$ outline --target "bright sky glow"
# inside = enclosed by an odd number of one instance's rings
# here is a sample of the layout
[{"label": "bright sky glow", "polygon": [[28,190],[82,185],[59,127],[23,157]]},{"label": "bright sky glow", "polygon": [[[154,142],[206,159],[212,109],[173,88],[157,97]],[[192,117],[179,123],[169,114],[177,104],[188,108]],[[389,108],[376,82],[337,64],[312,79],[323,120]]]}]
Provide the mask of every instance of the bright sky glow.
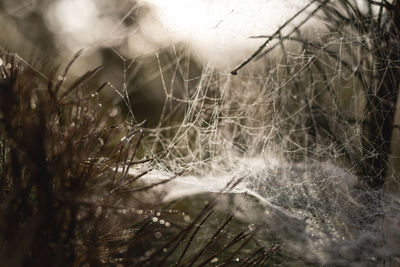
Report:
[{"label": "bright sky glow", "polygon": [[[47,14],[47,20],[50,27],[59,37],[63,37],[63,42],[73,51],[86,47],[94,45],[108,45],[120,41],[117,37],[118,32],[113,32],[113,35],[110,34],[119,20],[117,17],[103,16],[98,4],[99,1],[93,0],[60,0],[54,2],[49,8]],[[119,27],[118,30],[123,29],[123,27]]]},{"label": "bright sky glow", "polygon": [[87,25],[91,25],[93,21],[97,18],[98,12],[96,5],[90,0],[63,0],[55,3],[51,8],[51,12],[60,23],[62,22],[63,26],[61,30],[71,32],[81,31],[85,29]]},{"label": "bright sky glow", "polygon": [[143,0],[153,7],[153,15],[142,21],[142,29],[144,33],[158,43],[166,44],[180,42],[187,42],[203,61],[225,67],[235,64],[244,58],[264,41],[260,39],[249,39],[250,36],[273,34],[281,25],[309,2],[308,0],[251,0],[247,1],[237,0],[167,0]]}]

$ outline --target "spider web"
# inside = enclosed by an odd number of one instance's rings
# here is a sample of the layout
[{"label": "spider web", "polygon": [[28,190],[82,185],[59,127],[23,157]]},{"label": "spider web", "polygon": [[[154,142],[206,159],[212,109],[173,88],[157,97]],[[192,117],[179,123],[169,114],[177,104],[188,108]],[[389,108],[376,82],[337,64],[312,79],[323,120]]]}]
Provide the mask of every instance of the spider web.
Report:
[{"label": "spider web", "polygon": [[[354,1],[341,1],[343,5],[330,5],[316,16],[327,23],[330,31],[315,38],[304,38],[301,28],[296,27],[277,33],[270,45],[256,56],[260,60],[251,62],[234,77],[208,64],[199,69],[189,50],[173,45],[170,52],[155,55],[162,84],[164,101],[158,125],[145,130],[145,145],[150,156],[156,160],[157,171],[150,173],[146,179],[170,179],[172,173],[184,173],[175,179],[170,188],[170,198],[201,192],[220,192],[231,179],[241,179],[239,185],[227,193],[248,194],[256,198],[263,210],[263,214],[254,214],[259,209],[242,211],[238,216],[250,223],[264,226],[281,239],[288,254],[294,253],[322,263],[339,264],[356,263],[361,259],[371,262],[382,261],[394,264],[399,261],[400,241],[399,233],[400,203],[398,198],[382,189],[365,191],[358,184],[366,164],[366,158],[380,156],[378,152],[365,144],[371,141],[364,128],[374,110],[368,106],[369,97],[379,88],[380,81],[377,74],[382,71],[375,44],[382,42],[386,29],[386,7],[371,1],[364,1],[366,12],[351,17],[359,7]],[[134,60],[125,56],[116,49],[112,49],[122,63],[121,85],[108,84],[127,106],[130,114],[128,123],[136,123],[134,115],[135,108],[130,101],[128,86]],[[356,20],[348,24],[328,16],[339,10],[350,20],[356,18],[369,19],[369,27],[363,30]],[[387,184],[398,186],[399,178],[389,157],[384,160],[389,170],[385,180]],[[121,25],[120,20],[104,40],[110,39]],[[238,197],[238,206],[246,206],[249,200]],[[263,40],[272,36],[252,36]],[[47,79],[46,75],[37,71]]]},{"label": "spider web", "polygon": [[[253,218],[249,223],[264,224],[283,239],[289,252],[305,253],[308,258],[331,264],[354,264],[362,259],[372,262],[381,261],[395,263],[400,243],[396,223],[399,218],[399,199],[385,190],[365,190],[362,184],[363,177],[368,171],[368,158],[382,157],[386,168],[386,184],[398,186],[398,178],[389,155],[374,147],[375,143],[364,126],[373,120],[374,112],[381,106],[373,106],[370,101],[376,96],[382,82],[379,76],[382,66],[377,49],[382,49],[381,44],[387,31],[387,13],[385,9],[388,2],[350,1],[332,3],[314,1],[321,4],[321,11],[314,15],[327,24],[329,31],[314,38],[302,36],[302,27],[295,27],[291,30],[279,29],[273,38],[273,42],[259,53],[252,56],[254,60],[236,76],[221,72],[211,66],[205,66],[198,75],[190,75],[190,52],[173,47],[172,51],[166,58],[170,64],[165,64],[160,55],[156,55],[165,99],[164,107],[158,127],[148,130],[147,140],[161,168],[175,173],[184,172],[174,183],[172,189],[178,197],[182,195],[180,191],[190,186],[206,192],[219,192],[228,181],[241,178],[241,183],[230,193],[247,193],[257,198],[265,209],[265,214],[252,216],[248,209],[243,216]],[[267,40],[272,36],[256,36]],[[335,19],[338,12],[344,16]],[[154,179],[162,179],[157,174]]]}]

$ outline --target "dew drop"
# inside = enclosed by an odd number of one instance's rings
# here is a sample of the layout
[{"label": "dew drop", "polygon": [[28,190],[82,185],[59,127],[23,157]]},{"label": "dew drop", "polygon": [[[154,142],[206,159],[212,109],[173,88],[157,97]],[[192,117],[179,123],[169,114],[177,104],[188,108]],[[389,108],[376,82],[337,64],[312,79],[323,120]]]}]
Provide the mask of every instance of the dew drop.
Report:
[{"label": "dew drop", "polygon": [[256,228],[255,224],[250,224],[249,226],[248,224],[248,228],[250,231],[254,231]]},{"label": "dew drop", "polygon": [[102,108],[102,104],[100,103],[99,102],[97,106],[99,109]]},{"label": "dew drop", "polygon": [[117,116],[119,112],[118,108],[115,107],[111,109],[109,113],[109,116],[112,117],[116,117]]},{"label": "dew drop", "polygon": [[162,235],[161,232],[156,232],[155,235],[156,238],[159,239],[163,236]]},{"label": "dew drop", "polygon": [[167,248],[163,248],[162,251],[163,253],[167,253],[168,249],[167,251]]},{"label": "dew drop", "polygon": [[158,212],[156,214],[157,217],[161,216],[161,214],[162,213]]},{"label": "dew drop", "polygon": [[0,66],[4,65],[3,64],[3,61],[0,57]]},{"label": "dew drop", "polygon": [[94,98],[96,96],[95,93],[91,93],[91,97]]},{"label": "dew drop", "polygon": [[236,258],[235,261],[238,262],[241,260],[238,258]]},{"label": "dew drop", "polygon": [[122,231],[123,235],[130,235],[131,231],[129,230],[124,230]]},{"label": "dew drop", "polygon": [[6,66],[7,69],[10,69],[12,67],[11,63],[7,63]]},{"label": "dew drop", "polygon": [[165,226],[168,227],[170,227],[171,224],[169,222],[165,222]]},{"label": "dew drop", "polygon": [[60,75],[60,77],[59,75],[57,79],[59,80],[57,81],[64,81],[65,79],[65,77]]},{"label": "dew drop", "polygon": [[95,213],[95,217],[99,217],[102,211],[102,207],[100,206],[99,206],[96,211]]},{"label": "dew drop", "polygon": [[152,220],[153,222],[157,222],[158,220],[158,218],[157,217],[153,217]]},{"label": "dew drop", "polygon": [[98,138],[98,140],[100,144],[100,146],[103,146],[104,144],[104,140],[102,138]]},{"label": "dew drop", "polygon": [[188,215],[184,216],[184,218],[185,222],[189,222],[191,218],[189,217],[191,216]]},{"label": "dew drop", "polygon": [[159,222],[162,226],[163,225],[165,224],[165,221],[161,219]]},{"label": "dew drop", "polygon": [[213,258],[211,261],[211,263],[215,263],[218,262],[218,258]]},{"label": "dew drop", "polygon": [[128,138],[125,136],[121,138],[120,141],[123,142]]},{"label": "dew drop", "polygon": [[35,102],[33,101],[32,100],[30,104],[31,108],[32,109],[36,109],[37,106]]},{"label": "dew drop", "polygon": [[136,213],[140,215],[141,214],[143,214],[143,210],[137,210]]}]

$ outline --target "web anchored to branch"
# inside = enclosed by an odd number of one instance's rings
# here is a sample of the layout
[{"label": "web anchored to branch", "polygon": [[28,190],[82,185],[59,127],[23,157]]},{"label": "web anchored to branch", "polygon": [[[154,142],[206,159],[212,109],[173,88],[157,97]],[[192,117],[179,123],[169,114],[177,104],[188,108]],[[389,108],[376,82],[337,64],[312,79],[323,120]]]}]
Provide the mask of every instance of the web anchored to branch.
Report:
[{"label": "web anchored to branch", "polygon": [[[399,178],[395,163],[399,147],[396,139],[399,133],[394,121],[399,85],[400,42],[397,22],[399,14],[398,2],[378,1],[311,1],[314,7],[304,20],[283,35],[282,30],[290,24],[291,19],[270,36],[253,36],[267,39],[254,53],[234,70],[233,74],[246,65],[253,70],[233,76],[205,67],[197,76],[190,73],[190,55],[174,50],[171,54],[175,64],[165,69],[160,56],[158,61],[165,97],[165,103],[159,126],[148,131],[147,137],[160,164],[170,170],[187,172],[176,181],[177,187],[190,184],[205,191],[218,191],[222,184],[235,177],[244,177],[236,192],[246,192],[261,200],[267,215],[250,217],[258,223],[268,221],[267,225],[277,233],[292,250],[304,246],[312,257],[332,263],[356,262],[360,260],[392,262],[400,246],[397,226],[393,223],[400,217],[398,199],[384,189],[398,188]],[[302,26],[307,20],[316,17],[326,25],[326,31],[311,38],[304,36]],[[352,250],[348,256],[342,254],[343,250]],[[308,6],[293,17],[305,13]],[[182,121],[172,119],[173,116],[182,117]]]}]

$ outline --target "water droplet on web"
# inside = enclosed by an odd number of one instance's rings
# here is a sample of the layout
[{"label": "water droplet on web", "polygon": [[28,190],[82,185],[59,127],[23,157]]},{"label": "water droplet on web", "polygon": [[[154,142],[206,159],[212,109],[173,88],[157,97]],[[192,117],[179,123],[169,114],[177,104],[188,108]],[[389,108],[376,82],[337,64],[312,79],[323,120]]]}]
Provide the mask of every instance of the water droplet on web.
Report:
[{"label": "water droplet on web", "polygon": [[158,212],[156,214],[157,217],[161,216],[161,214],[162,213]]},{"label": "water droplet on web", "polygon": [[125,136],[121,138],[120,141],[123,142],[128,138]]},{"label": "water droplet on web", "polygon": [[158,220],[158,218],[157,217],[153,217],[152,220],[153,222],[157,222]]},{"label": "water droplet on web", "polygon": [[109,116],[112,117],[116,117],[117,116],[119,112],[118,108],[115,107],[111,109],[109,113]]},{"label": "water droplet on web", "polygon": [[136,213],[139,214],[143,214],[143,210],[137,210]]},{"label": "water droplet on web", "polygon": [[94,98],[96,96],[95,93],[91,93],[91,97]]},{"label": "water droplet on web", "polygon": [[155,235],[156,238],[159,239],[163,236],[162,235],[161,232],[156,232]]},{"label": "water droplet on web", "polygon": [[170,227],[170,223],[169,222],[165,222],[165,226],[168,227]]},{"label": "water droplet on web", "polygon": [[10,69],[12,67],[11,63],[7,63],[6,66],[7,69]]},{"label": "water droplet on web", "polygon": [[102,104],[100,103],[98,103],[97,107],[100,108],[102,108]]},{"label": "water droplet on web", "polygon": [[100,206],[99,206],[96,211],[95,213],[95,217],[99,217],[102,211],[102,207]]},{"label": "water droplet on web", "polygon": [[235,261],[238,262],[241,260],[238,258],[236,258]]},{"label": "water droplet on web", "polygon": [[98,138],[98,140],[100,144],[100,146],[103,146],[104,144],[104,140],[102,138]]},{"label": "water droplet on web", "polygon": [[0,66],[4,65],[3,64],[3,61],[0,57]]},{"label": "water droplet on web", "polygon": [[188,215],[184,216],[184,218],[185,222],[189,222],[191,218],[189,217],[191,216]]},{"label": "water droplet on web", "polygon": [[31,101],[30,105],[31,103],[31,109],[36,109],[37,106],[35,102],[33,101]]},{"label": "water droplet on web", "polygon": [[164,253],[166,253],[168,251],[167,248],[163,248],[162,251]]},{"label": "water droplet on web", "polygon": [[254,231],[256,228],[255,224],[250,224],[249,226],[248,224],[248,228],[250,231]]},{"label": "water droplet on web", "polygon": [[65,77],[63,76],[58,76],[57,80],[58,78],[58,81],[65,81]]},{"label": "water droplet on web", "polygon": [[158,222],[162,225],[166,223],[165,222],[164,220],[160,220],[160,222]]},{"label": "water droplet on web", "polygon": [[218,262],[218,258],[213,258],[211,261],[211,263],[215,263]]}]

